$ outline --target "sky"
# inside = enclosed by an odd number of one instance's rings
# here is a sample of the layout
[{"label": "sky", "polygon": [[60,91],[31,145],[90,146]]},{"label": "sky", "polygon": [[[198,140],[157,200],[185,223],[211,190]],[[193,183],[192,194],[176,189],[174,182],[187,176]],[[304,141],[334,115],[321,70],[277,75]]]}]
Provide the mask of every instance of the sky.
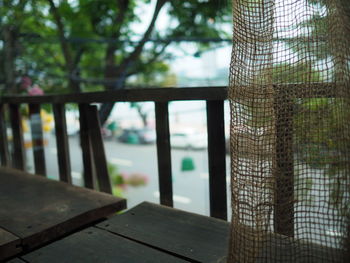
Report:
[{"label": "sky", "polygon": [[[201,56],[197,58],[193,56],[197,50],[194,43],[182,43],[178,45],[170,45],[166,51],[169,52],[176,58],[169,62],[172,73],[184,75],[191,78],[212,77],[214,76],[216,70],[222,68],[228,68],[229,66],[231,55],[230,57],[232,46],[226,43],[224,47],[204,52]],[[154,8],[155,0],[152,0],[152,5],[147,4],[141,5],[136,11],[139,17],[143,17],[141,23],[136,23],[131,25],[131,29],[135,32],[141,35],[145,30],[151,20]],[[160,13],[156,23],[156,30],[162,32],[170,27],[176,26],[176,21],[171,20],[167,14],[166,5]],[[231,26],[227,24],[227,31],[231,31]]]}]

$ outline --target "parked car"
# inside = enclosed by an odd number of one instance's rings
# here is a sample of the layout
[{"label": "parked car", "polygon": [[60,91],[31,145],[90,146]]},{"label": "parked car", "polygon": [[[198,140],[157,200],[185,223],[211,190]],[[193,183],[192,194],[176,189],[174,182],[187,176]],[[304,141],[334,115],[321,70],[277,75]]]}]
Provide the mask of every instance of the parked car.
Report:
[{"label": "parked car", "polygon": [[124,129],[122,133],[118,138],[118,141],[126,143],[135,144],[150,144],[155,143],[156,139],[156,133],[154,129],[145,128],[141,129],[131,128],[133,129]]},{"label": "parked car", "polygon": [[198,150],[207,148],[208,143],[207,140],[207,134],[203,133],[195,133],[177,132],[179,133],[174,133],[170,135],[171,147],[175,148],[179,148],[192,149]]}]

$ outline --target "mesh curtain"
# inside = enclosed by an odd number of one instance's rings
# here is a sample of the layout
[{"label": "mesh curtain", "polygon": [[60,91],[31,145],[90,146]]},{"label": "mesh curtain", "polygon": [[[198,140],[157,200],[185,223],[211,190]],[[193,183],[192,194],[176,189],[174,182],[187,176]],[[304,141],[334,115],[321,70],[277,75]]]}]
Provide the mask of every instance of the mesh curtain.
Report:
[{"label": "mesh curtain", "polygon": [[233,49],[230,70],[229,98],[231,107],[231,158],[232,224],[229,262],[349,262],[350,178],[350,2],[346,0],[233,0]]}]

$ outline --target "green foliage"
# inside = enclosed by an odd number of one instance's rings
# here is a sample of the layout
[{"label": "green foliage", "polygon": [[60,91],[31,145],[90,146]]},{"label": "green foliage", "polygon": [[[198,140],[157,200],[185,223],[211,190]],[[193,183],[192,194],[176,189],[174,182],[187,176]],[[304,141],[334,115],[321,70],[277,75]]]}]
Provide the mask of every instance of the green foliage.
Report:
[{"label": "green foliage", "polygon": [[123,178],[119,172],[117,166],[111,163],[108,163],[107,166],[109,175],[114,186],[115,185],[123,185],[125,183]]},{"label": "green foliage", "polygon": [[142,174],[137,173],[133,173],[127,176],[126,174],[121,174],[118,169],[117,165],[108,162],[107,165],[109,175],[111,179],[112,185],[112,191],[114,195],[121,197],[123,196],[123,191],[125,190],[127,186],[136,187],[145,186],[148,182],[148,177]]},{"label": "green foliage", "polygon": [[292,84],[297,83],[316,82],[321,82],[321,77],[320,73],[313,68],[312,64],[300,63],[292,64],[284,63],[280,64],[274,65],[272,72],[272,79],[273,83],[277,84]]},{"label": "green foliage", "polygon": [[[149,85],[161,85],[168,82],[172,77],[166,62],[172,55],[166,52],[166,48],[171,42],[149,42],[141,43],[129,41],[142,39],[146,40],[159,38],[166,39],[177,37],[226,37],[227,35],[220,25],[231,22],[230,7],[226,0],[206,1],[192,1],[160,0],[162,12],[169,13],[169,27],[162,31],[158,31],[150,25],[150,32],[135,32],[134,28],[147,26],[150,21],[144,21],[143,16],[144,9],[153,10],[157,1],[143,0],[120,0],[116,1],[104,0],[51,1],[55,6],[62,27],[61,29],[49,0],[4,0],[0,2],[2,6],[0,12],[0,27],[11,25],[15,27],[17,38],[16,74],[20,76],[26,73],[48,93],[67,92],[73,90],[72,81],[77,81],[81,91],[91,91],[109,89],[118,81],[125,82],[124,77],[134,76],[134,82]],[[6,74],[0,65],[0,79]],[[108,42],[87,41],[88,40],[108,39]],[[198,44],[199,49],[210,44]],[[155,11],[154,17],[157,22],[158,16]]]},{"label": "green foliage", "polygon": [[[349,166],[348,162],[350,145],[350,138],[346,134],[348,123],[350,119],[349,113],[343,109],[348,109],[349,106],[345,99],[337,97],[338,98],[315,98],[299,99],[296,103],[293,123],[294,127],[294,143],[299,161],[319,170],[323,172],[327,177],[330,194],[329,204],[336,209],[341,216],[349,215],[350,211],[350,206],[346,201],[349,197],[349,189],[345,188],[349,170]],[[300,32],[307,32],[307,37],[310,41],[300,41],[300,39],[290,39],[287,43],[289,47],[301,57],[308,59],[311,66],[325,59],[334,59],[335,54],[330,44],[334,40],[330,38],[334,29],[334,25],[335,13],[328,10],[329,4],[327,0],[308,0],[307,4],[312,6],[313,13],[309,18],[298,25],[302,30]],[[335,81],[335,71],[343,71],[335,67],[331,73],[329,67],[325,81]],[[349,11],[349,2],[343,0],[338,2],[338,9],[341,5]],[[313,77],[319,77],[322,82],[322,76],[318,76],[314,75],[311,79],[306,79],[306,84],[314,81]],[[305,35],[301,34],[297,37],[302,37]],[[307,70],[304,72],[311,72]]]}]

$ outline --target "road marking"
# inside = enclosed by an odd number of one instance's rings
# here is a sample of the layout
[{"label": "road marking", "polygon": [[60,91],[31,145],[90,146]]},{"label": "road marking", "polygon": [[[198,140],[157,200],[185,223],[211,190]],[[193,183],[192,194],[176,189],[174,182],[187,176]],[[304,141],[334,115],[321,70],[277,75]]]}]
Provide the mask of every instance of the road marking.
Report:
[{"label": "road marking", "polygon": [[[173,195],[173,199],[174,201],[179,203],[188,204],[192,202],[190,198],[182,196],[177,195]],[[156,191],[153,193],[154,197],[159,198],[160,196],[160,195],[159,191]]]},{"label": "road marking", "polygon": [[115,158],[111,158],[109,161],[114,164],[123,166],[132,167],[133,163],[131,160],[123,159]]},{"label": "road marking", "polygon": [[72,171],[71,173],[72,177],[77,179],[81,179],[81,173],[80,172]]}]

